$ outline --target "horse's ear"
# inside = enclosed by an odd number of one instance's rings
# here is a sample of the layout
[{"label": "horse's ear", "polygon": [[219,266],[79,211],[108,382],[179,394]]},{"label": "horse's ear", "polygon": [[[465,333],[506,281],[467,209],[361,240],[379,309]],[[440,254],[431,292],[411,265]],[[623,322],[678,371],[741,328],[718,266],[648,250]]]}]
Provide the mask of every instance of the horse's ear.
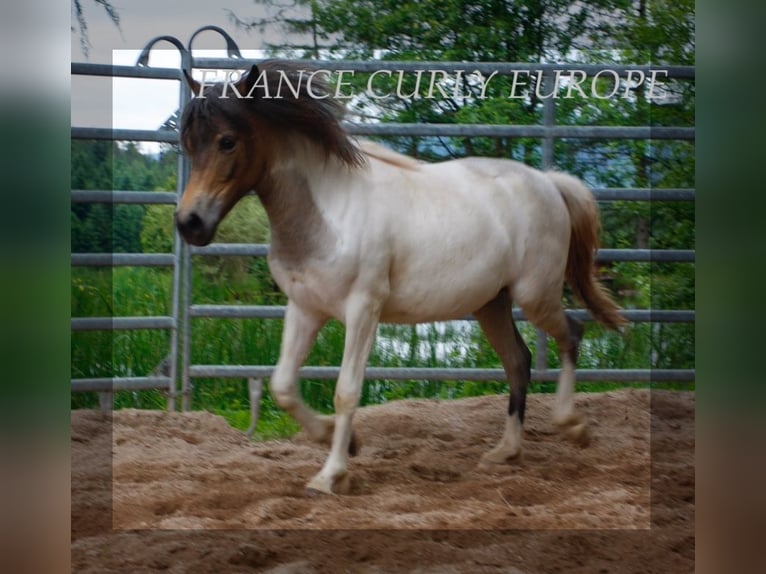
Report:
[{"label": "horse's ear", "polygon": [[195,98],[201,96],[201,84],[195,80],[193,78],[189,72],[185,69],[183,69],[183,74],[187,84],[190,88]]},{"label": "horse's ear", "polygon": [[260,70],[256,64],[253,64],[248,72],[242,76],[240,80],[236,83],[236,87],[239,93],[245,96],[250,93],[260,74]]}]

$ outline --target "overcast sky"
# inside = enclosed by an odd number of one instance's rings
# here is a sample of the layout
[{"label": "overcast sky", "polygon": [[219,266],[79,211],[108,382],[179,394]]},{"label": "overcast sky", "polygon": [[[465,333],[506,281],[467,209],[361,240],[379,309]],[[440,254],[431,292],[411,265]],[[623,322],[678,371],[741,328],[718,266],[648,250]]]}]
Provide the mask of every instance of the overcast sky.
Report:
[{"label": "overcast sky", "polygon": [[[109,63],[134,65],[139,52],[152,38],[162,35],[175,36],[186,46],[191,35],[202,26],[217,25],[227,31],[237,42],[245,57],[258,57],[253,51],[262,48],[264,39],[257,32],[249,33],[237,29],[229,19],[227,8],[246,20],[263,14],[263,8],[250,0],[224,0],[220,3],[207,0],[112,0],[121,20],[120,30],[113,24],[103,9],[92,0],[83,0],[91,46],[88,58],[82,53],[77,26],[71,36],[71,62]],[[165,80],[119,79],[72,76],[71,97],[72,126],[84,127],[157,129],[178,106],[178,82]],[[224,40],[214,32],[205,32],[194,40],[195,55],[213,55],[224,56],[225,52],[218,53],[208,52],[208,49],[222,49],[225,45]],[[151,58],[150,65],[160,67],[177,67],[180,60],[175,49],[169,43],[159,43]],[[278,41],[279,31],[267,31],[269,41]]]}]

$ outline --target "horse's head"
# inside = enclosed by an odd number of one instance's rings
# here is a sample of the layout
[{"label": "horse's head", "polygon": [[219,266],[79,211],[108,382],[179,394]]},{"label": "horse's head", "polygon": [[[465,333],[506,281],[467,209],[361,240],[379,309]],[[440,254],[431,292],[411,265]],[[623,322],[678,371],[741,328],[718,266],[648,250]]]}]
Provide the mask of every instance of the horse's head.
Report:
[{"label": "horse's head", "polygon": [[[219,223],[241,198],[257,186],[265,171],[267,146],[260,145],[266,135],[261,126],[256,126],[257,118],[248,110],[252,100],[238,98],[229,85],[228,93],[223,92],[223,84],[208,85],[202,94],[203,87],[187,74],[186,78],[196,96],[185,107],[182,120],[181,142],[185,152],[190,158],[192,167],[189,179],[176,210],[175,219],[178,230],[187,242],[196,245],[206,245],[211,242]],[[244,96],[248,93],[259,73],[254,65],[252,70],[233,86]]]},{"label": "horse's head", "polygon": [[[269,187],[270,168],[294,152],[289,143],[295,135],[312,142],[327,159],[333,158],[342,165],[352,168],[364,165],[364,155],[339,124],[345,108],[333,99],[327,83],[317,76],[288,62],[268,61],[255,66],[237,82],[232,85],[220,83],[204,87],[183,72],[196,97],[187,104],[182,119],[181,142],[192,163],[190,178],[176,211],[176,225],[186,241],[195,245],[206,245],[212,240],[219,223],[238,201],[252,189],[263,194]],[[283,84],[291,86],[282,90]]]}]

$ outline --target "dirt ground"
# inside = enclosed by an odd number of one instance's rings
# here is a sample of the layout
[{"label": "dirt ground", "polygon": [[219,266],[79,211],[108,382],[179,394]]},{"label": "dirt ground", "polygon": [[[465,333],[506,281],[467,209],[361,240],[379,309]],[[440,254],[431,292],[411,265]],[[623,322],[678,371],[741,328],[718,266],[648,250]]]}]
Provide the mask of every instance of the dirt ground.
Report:
[{"label": "dirt ground", "polygon": [[636,390],[577,395],[578,406],[590,418],[593,441],[584,449],[558,436],[550,420],[552,395],[531,395],[528,399],[524,454],[520,462],[487,470],[476,468],[479,457],[496,443],[502,433],[507,397],[497,396],[451,401],[402,401],[358,410],[354,423],[363,449],[350,463],[351,493],[344,496],[306,497],[303,487],[320,467],[328,450],[302,438],[254,443],[213,414],[123,410],[110,417],[94,411],[72,412],[72,566],[74,572],[187,572],[191,573],[256,572],[291,574],[320,572],[385,573],[395,572],[444,573],[685,573],[694,571],[694,397],[692,393]]}]

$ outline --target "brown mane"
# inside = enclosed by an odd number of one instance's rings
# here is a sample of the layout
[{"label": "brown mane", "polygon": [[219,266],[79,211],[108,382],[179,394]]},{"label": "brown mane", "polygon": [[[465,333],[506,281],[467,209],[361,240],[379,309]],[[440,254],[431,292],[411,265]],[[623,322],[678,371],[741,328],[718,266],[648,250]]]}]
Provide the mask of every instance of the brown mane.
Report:
[{"label": "brown mane", "polygon": [[[282,60],[267,60],[255,66],[235,85],[243,98],[239,99],[229,86],[226,96],[222,98],[224,83],[205,86],[204,97],[195,97],[185,107],[182,118],[181,142],[187,150],[192,148],[195,141],[209,141],[210,134],[214,132],[213,122],[215,117],[223,117],[236,129],[246,132],[248,125],[246,114],[250,114],[282,131],[297,131],[319,146],[327,156],[334,156],[350,167],[357,167],[365,164],[365,157],[339,123],[345,112],[344,106],[332,97],[331,90],[320,75],[315,75],[311,82],[311,94],[308,89],[306,78],[313,71]],[[280,97],[274,97],[278,92],[282,74],[294,86],[298,86],[297,98],[285,82],[279,91]],[[268,89],[268,98],[266,88],[260,85],[250,90],[263,72]],[[244,98],[249,92],[252,98]]]}]

